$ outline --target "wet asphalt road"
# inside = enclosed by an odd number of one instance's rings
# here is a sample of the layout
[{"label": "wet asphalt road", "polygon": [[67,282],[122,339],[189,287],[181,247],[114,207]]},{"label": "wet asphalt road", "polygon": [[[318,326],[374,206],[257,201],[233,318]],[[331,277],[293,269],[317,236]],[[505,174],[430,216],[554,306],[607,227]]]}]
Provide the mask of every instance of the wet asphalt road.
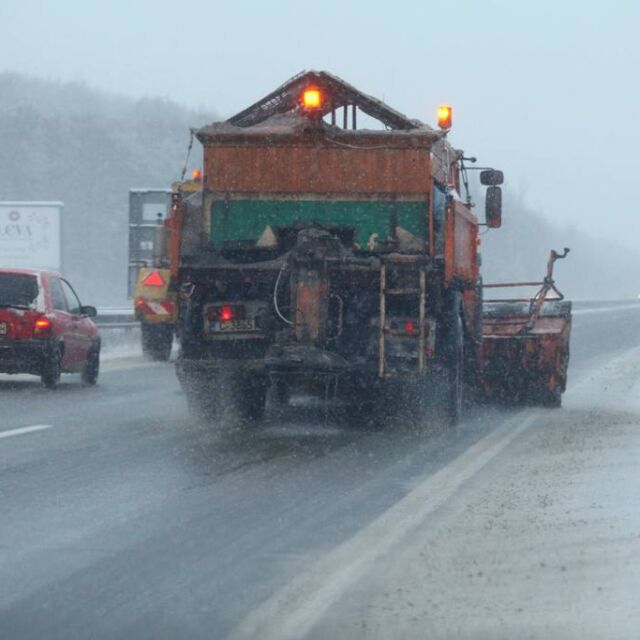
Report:
[{"label": "wet asphalt road", "polygon": [[[607,426],[637,424],[637,415],[632,403],[621,417],[619,406],[635,398],[640,373],[628,356],[640,343],[640,308],[613,307],[602,310],[589,307],[574,317],[570,390],[563,410],[534,412],[508,407],[473,407],[457,430],[401,424],[381,432],[365,433],[339,421],[326,423],[317,408],[304,403],[270,415],[259,429],[197,423],[188,416],[171,364],[150,364],[136,358],[107,362],[96,389],[82,389],[72,376],[54,393],[41,389],[36,379],[0,377],[0,638],[89,638],[363,637],[435,637],[523,637],[583,637],[581,605],[606,622],[610,637],[624,637],[640,616],[634,605],[640,584],[630,574],[640,571],[640,524],[631,512],[615,530],[575,526],[567,539],[568,516],[559,509],[545,526],[528,527],[533,503],[558,504],[569,482],[584,486],[591,468],[600,473],[597,488],[616,493],[614,502],[598,497],[610,520],[627,513],[638,483],[624,480],[640,450],[633,429],[607,437]],[[559,583],[512,562],[488,583],[461,585],[457,571],[490,573],[469,567],[490,557],[525,558],[529,547],[512,543],[535,538],[535,564],[551,562],[543,551],[568,546],[630,573],[614,599],[588,602],[571,581],[573,564]],[[476,523],[469,513],[502,512],[507,501],[512,523],[501,539],[487,538],[486,521]],[[528,614],[527,605],[544,589],[559,589],[561,617],[548,602]],[[577,579],[599,593],[589,566],[576,564]],[[574,496],[566,511],[595,502],[595,491]],[[428,543],[439,550],[428,570],[417,562]],[[538,475],[544,465],[545,491],[523,481]],[[505,497],[504,491],[516,474],[524,484]],[[567,443],[579,433],[583,460]],[[620,545],[612,559],[604,552],[611,537]],[[605,471],[618,466],[622,476],[614,478]],[[24,427],[42,427],[28,432],[11,432]],[[597,573],[602,590],[611,586]],[[619,627],[607,623],[609,611]],[[508,594],[509,606],[497,606]]]}]

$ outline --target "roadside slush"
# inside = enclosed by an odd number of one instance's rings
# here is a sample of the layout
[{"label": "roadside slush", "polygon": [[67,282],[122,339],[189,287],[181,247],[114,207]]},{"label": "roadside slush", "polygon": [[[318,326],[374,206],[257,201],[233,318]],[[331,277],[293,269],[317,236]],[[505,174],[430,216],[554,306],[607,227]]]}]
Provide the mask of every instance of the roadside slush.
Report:
[{"label": "roadside slush", "polygon": [[564,411],[540,411],[535,423],[449,500],[445,505],[355,585],[307,637],[336,637],[341,633],[351,638],[480,638],[633,638],[640,626],[640,508],[640,406],[637,395],[640,385],[640,349],[636,348],[586,376],[566,394]]}]

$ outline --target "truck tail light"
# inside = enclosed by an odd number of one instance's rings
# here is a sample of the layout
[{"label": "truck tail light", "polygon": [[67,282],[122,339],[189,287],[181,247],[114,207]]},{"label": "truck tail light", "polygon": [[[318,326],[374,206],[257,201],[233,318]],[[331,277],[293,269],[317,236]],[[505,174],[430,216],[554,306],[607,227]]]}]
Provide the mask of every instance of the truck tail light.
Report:
[{"label": "truck tail light", "polygon": [[[388,323],[388,327],[397,335],[407,335],[416,336],[419,332],[419,320],[415,319],[395,318],[391,318]],[[428,332],[428,325],[425,325],[425,336]]]},{"label": "truck tail light", "polygon": [[216,321],[225,323],[237,320],[241,320],[246,318],[246,310],[244,305],[240,304],[229,305],[228,303],[223,305],[216,305],[207,308],[206,315],[210,321]]},{"label": "truck tail light", "polygon": [[219,313],[219,318],[221,322],[229,322],[235,319],[235,313],[233,307],[225,305],[220,308]]},{"label": "truck tail light", "polygon": [[43,337],[48,336],[51,330],[52,326],[51,320],[45,316],[41,316],[34,321],[33,332],[35,337]]}]

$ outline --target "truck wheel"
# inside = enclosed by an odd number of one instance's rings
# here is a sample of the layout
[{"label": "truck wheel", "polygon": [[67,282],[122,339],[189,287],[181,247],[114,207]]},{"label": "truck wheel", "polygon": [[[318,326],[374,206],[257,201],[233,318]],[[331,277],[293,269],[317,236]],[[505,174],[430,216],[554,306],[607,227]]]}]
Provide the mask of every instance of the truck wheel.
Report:
[{"label": "truck wheel", "polygon": [[273,393],[272,398],[277,404],[281,406],[285,406],[288,404],[290,397],[290,390],[288,384],[283,380],[277,380],[273,386]]},{"label": "truck wheel", "polygon": [[444,401],[443,406],[446,421],[450,426],[458,423],[461,417],[463,404],[464,370],[464,336],[462,319],[460,315],[456,314],[449,329],[445,377]]},{"label": "truck wheel", "polygon": [[254,422],[260,419],[264,413],[268,386],[266,381],[245,378],[240,376],[227,379],[222,379],[213,373],[208,379],[202,380],[197,378],[180,380],[183,388],[190,413],[198,419],[228,421],[234,422],[241,419],[244,423]]},{"label": "truck wheel", "polygon": [[239,379],[235,384],[234,394],[235,406],[240,418],[252,421],[257,421],[264,415],[268,385],[264,380],[245,380]]},{"label": "truck wheel", "polygon": [[540,392],[537,398],[537,404],[544,407],[551,408],[561,408],[562,404],[562,390],[558,387],[552,390],[546,389]]},{"label": "truck wheel", "polygon": [[99,374],[100,364],[100,346],[98,345],[90,350],[88,354],[87,359],[81,371],[81,381],[84,386],[94,386],[97,382]]},{"label": "truck wheel", "polygon": [[191,415],[199,419],[205,419],[209,420],[217,417],[217,404],[212,396],[206,393],[203,389],[199,389],[191,387],[184,387],[184,390],[188,408]]},{"label": "truck wheel", "polygon": [[357,390],[351,395],[350,400],[346,407],[349,424],[358,430],[374,432],[384,430],[390,418],[396,417],[399,412],[399,407],[402,403],[397,390],[394,394],[384,385]]},{"label": "truck wheel", "polygon": [[173,339],[173,325],[152,325],[141,323],[142,346],[143,354],[155,361],[167,361],[170,357]]},{"label": "truck wheel", "polygon": [[60,381],[61,373],[62,351],[62,347],[57,344],[46,358],[43,364],[41,375],[41,380],[44,386],[49,389],[55,389]]}]

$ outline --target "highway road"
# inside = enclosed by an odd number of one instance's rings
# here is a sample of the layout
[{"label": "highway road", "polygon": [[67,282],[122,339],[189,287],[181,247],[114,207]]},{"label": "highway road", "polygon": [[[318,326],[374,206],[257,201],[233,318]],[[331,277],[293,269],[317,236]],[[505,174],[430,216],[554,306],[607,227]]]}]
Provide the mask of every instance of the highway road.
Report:
[{"label": "highway road", "polygon": [[631,638],[640,630],[640,306],[636,305],[584,306],[574,317],[569,389],[562,410],[471,405],[461,426],[448,431],[436,422],[425,427],[405,421],[368,433],[339,420],[325,421],[319,409],[303,401],[278,413],[273,409],[259,428],[199,423],[189,417],[171,365],[148,363],[137,356],[106,361],[98,387],[86,390],[71,376],[54,393],[41,388],[36,378],[0,376],[0,638],[207,638],[385,638]]}]

